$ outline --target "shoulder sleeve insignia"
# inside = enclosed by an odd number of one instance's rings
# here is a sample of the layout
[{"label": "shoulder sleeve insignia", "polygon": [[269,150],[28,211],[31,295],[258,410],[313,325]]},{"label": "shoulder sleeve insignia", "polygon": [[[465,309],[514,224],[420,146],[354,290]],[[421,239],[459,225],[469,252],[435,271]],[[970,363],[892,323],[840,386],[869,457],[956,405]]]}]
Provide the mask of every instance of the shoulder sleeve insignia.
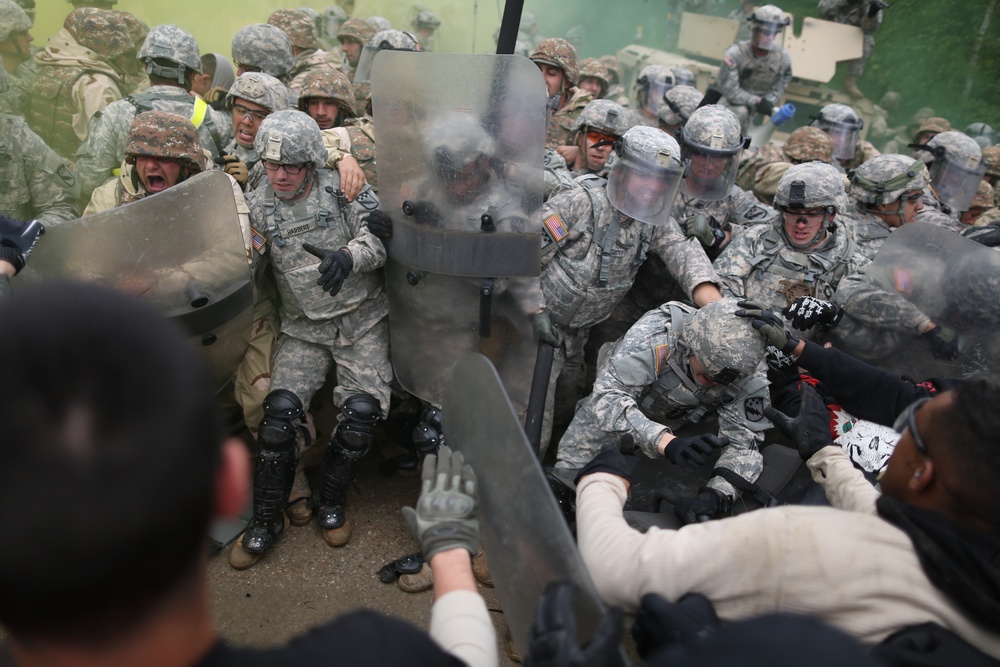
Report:
[{"label": "shoulder sleeve insignia", "polygon": [[911,292],[912,286],[911,272],[909,270],[897,268],[893,270],[894,285],[897,292],[908,294]]},{"label": "shoulder sleeve insignia", "polygon": [[723,63],[730,68],[735,68],[736,64],[735,59],[730,54],[726,54],[723,59]]},{"label": "shoulder sleeve insignia", "polygon": [[260,232],[253,228],[251,228],[251,242],[254,250],[260,253],[264,252],[262,250],[266,244],[266,239]]},{"label": "shoulder sleeve insignia", "polygon": [[568,235],[568,233],[563,223],[557,214],[553,214],[544,219],[543,228],[546,235],[554,242],[558,244]]},{"label": "shoulder sleeve insignia", "polygon": [[57,176],[68,186],[72,187],[76,184],[75,178],[66,165],[64,164],[58,167],[56,171]]},{"label": "shoulder sleeve insignia", "polygon": [[355,201],[361,206],[367,210],[372,210],[378,207],[379,201],[370,190],[365,190],[358,195]]},{"label": "shoulder sleeve insignia", "polygon": [[655,368],[657,376],[666,365],[669,355],[669,348],[667,344],[659,345],[654,348]]},{"label": "shoulder sleeve insignia", "polygon": [[748,421],[757,422],[764,418],[763,412],[764,404],[764,399],[760,396],[752,396],[745,399],[744,404],[744,414]]}]

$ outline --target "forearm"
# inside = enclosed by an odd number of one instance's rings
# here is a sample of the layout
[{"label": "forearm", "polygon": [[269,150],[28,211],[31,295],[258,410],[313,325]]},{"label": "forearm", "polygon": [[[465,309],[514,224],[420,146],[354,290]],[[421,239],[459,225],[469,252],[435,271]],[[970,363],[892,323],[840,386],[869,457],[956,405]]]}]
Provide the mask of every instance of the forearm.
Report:
[{"label": "forearm", "polygon": [[473,574],[469,552],[461,547],[438,552],[431,558],[434,592],[436,599],[431,611],[430,635],[445,650],[462,660],[471,667],[492,667],[498,664],[495,632],[484,601],[478,592]]},{"label": "forearm", "polygon": [[878,491],[867,481],[863,475],[853,464],[842,448],[836,445],[830,445],[820,450],[806,462],[814,480],[824,489],[827,499],[834,508],[860,513],[875,514],[875,503],[879,495]]}]

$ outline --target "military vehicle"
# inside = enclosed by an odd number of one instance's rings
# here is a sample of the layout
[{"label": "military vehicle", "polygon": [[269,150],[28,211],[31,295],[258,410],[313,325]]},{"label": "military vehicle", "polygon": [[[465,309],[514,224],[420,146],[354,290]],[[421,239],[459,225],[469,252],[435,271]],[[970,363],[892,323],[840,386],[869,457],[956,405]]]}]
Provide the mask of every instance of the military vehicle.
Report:
[{"label": "military vehicle", "polygon": [[[789,102],[796,106],[796,115],[780,126],[772,138],[782,142],[791,131],[810,122],[824,105],[841,102],[854,108],[865,121],[859,139],[865,138],[873,116],[874,104],[866,98],[856,99],[826,85],[835,77],[837,63],[861,57],[863,33],[860,28],[810,17],[803,18],[796,35],[796,21],[792,16],[792,24],[783,32],[784,48],[788,50],[792,58],[793,78],[784,97],[776,106]],[[697,78],[696,88],[703,91],[715,85],[722,57],[726,49],[735,42],[739,23],[732,19],[685,12],[682,16],[677,54],[637,44],[628,45],[617,52],[617,56],[624,69],[624,85],[631,94],[636,77],[645,65],[657,64],[673,68],[682,67],[689,69]]]}]

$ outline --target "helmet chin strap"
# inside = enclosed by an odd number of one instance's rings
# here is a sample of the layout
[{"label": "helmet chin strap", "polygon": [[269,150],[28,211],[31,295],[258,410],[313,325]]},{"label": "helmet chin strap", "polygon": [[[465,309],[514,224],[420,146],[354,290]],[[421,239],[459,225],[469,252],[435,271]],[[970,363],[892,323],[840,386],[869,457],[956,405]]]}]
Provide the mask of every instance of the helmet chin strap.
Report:
[{"label": "helmet chin strap", "polygon": [[311,164],[304,179],[298,189],[293,193],[289,194],[285,194],[275,191],[275,196],[283,200],[294,200],[300,196],[309,188],[313,181],[316,173],[316,168],[314,164]]},{"label": "helmet chin strap", "polygon": [[[781,233],[785,241],[792,247],[798,250],[804,250],[810,248],[821,240],[824,233],[828,230],[828,226],[830,222],[830,215],[829,211],[824,211],[823,219],[817,233],[808,241],[803,244],[798,244],[793,241],[786,232],[782,222]],[[808,219],[801,215],[796,219],[795,223],[804,222],[808,225]]]}]

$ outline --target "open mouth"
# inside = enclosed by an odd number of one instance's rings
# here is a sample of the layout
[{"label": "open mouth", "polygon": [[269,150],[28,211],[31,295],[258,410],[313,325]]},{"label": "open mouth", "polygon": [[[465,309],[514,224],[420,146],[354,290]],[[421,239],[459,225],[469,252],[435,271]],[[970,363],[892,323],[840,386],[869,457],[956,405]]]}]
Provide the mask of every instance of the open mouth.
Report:
[{"label": "open mouth", "polygon": [[238,129],[237,134],[237,142],[244,146],[252,146],[254,139],[254,135],[247,131],[242,129]]},{"label": "open mouth", "polygon": [[148,175],[146,178],[146,186],[147,190],[154,193],[164,190],[168,187],[166,179],[161,176]]}]

